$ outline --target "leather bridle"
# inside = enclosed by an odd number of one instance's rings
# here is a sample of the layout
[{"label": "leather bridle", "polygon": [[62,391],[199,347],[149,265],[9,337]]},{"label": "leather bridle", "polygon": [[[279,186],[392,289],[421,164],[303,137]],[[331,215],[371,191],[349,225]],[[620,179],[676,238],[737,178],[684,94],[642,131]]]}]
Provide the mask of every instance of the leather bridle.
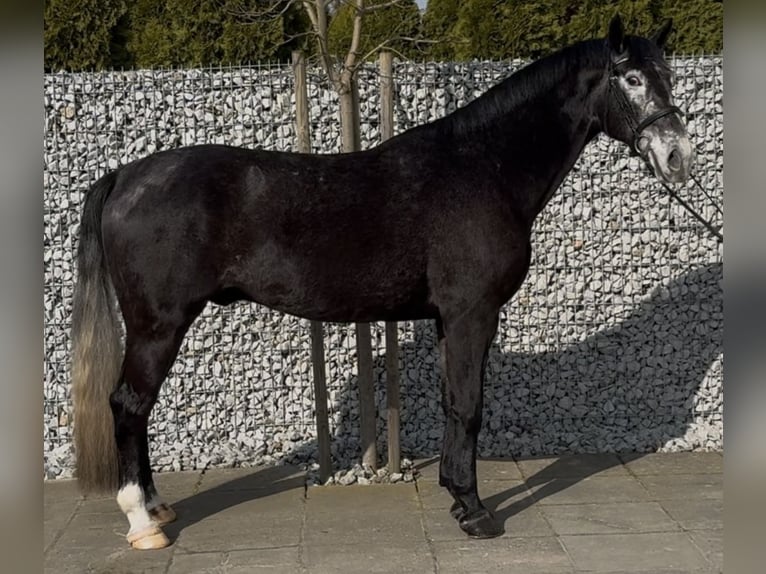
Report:
[{"label": "leather bridle", "polygon": [[[671,106],[658,110],[640,121],[636,119],[633,109],[624,92],[618,84],[618,76],[616,72],[619,66],[627,62],[630,58],[622,57],[616,60],[609,59],[606,109],[608,114],[608,103],[613,93],[625,121],[633,134],[633,138],[629,145],[632,154],[640,157],[649,165],[648,157],[640,150],[638,146],[643,130],[658,120],[671,114],[678,114],[683,121],[684,115],[681,109],[676,106]],[[720,230],[716,228],[690,205],[680,197],[678,193],[664,182],[659,180],[662,185],[669,193],[676,200],[699,221],[717,238],[719,242],[724,242]],[[701,191],[712,201],[712,199],[696,177],[692,173],[691,177]],[[715,209],[722,215],[720,207],[713,202]]]},{"label": "leather bridle", "polygon": [[633,138],[629,145],[633,154],[644,157],[638,145],[643,130],[658,120],[671,114],[678,114],[683,120],[684,114],[681,109],[676,106],[670,106],[659,110],[651,114],[642,120],[637,122],[633,109],[625,94],[618,84],[618,75],[615,73],[619,66],[627,62],[630,58],[624,57],[614,61],[610,60],[607,94],[607,102],[613,93],[615,100],[622,113],[623,117],[633,134]]}]

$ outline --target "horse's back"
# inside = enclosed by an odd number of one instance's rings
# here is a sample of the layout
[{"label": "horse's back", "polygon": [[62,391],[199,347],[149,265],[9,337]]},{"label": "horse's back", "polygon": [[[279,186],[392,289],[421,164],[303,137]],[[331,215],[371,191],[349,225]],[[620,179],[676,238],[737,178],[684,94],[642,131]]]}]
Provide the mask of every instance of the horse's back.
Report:
[{"label": "horse's back", "polygon": [[158,153],[123,167],[104,211],[105,243],[113,258],[136,273],[150,275],[149,286],[170,285],[186,297],[215,299],[222,290],[297,315],[328,320],[359,320],[376,316],[429,315],[425,277],[424,201],[415,197],[417,182],[405,186],[383,173],[389,169],[373,152],[329,156],[269,152],[221,146],[197,146]]}]

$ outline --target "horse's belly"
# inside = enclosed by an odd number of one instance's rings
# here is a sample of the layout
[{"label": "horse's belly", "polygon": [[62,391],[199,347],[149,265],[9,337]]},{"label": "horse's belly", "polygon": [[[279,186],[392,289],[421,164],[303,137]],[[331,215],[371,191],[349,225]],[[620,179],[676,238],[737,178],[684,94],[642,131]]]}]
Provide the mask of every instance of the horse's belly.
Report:
[{"label": "horse's belly", "polygon": [[237,273],[239,279],[232,282],[252,300],[273,309],[308,319],[332,322],[359,322],[429,318],[434,316],[434,311],[428,302],[428,291],[425,274],[414,261],[409,264],[376,262],[374,266],[366,262],[352,262],[327,258],[311,261],[272,250],[250,262]]}]

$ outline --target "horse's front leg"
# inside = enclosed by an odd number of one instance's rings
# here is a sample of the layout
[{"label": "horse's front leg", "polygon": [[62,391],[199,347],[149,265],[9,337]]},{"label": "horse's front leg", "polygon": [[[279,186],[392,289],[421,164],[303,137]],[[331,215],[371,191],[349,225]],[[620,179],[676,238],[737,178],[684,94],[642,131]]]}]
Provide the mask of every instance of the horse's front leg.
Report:
[{"label": "horse's front leg", "polygon": [[474,309],[468,312],[442,316],[441,325],[438,321],[444,378],[443,401],[446,423],[440,468],[440,484],[448,489],[456,502],[451,511],[461,527],[469,536],[479,538],[491,538],[503,533],[502,525],[497,522],[491,512],[485,508],[478,496],[476,470],[477,440],[482,420],[483,392],[483,381],[489,347],[497,329],[498,309]]}]

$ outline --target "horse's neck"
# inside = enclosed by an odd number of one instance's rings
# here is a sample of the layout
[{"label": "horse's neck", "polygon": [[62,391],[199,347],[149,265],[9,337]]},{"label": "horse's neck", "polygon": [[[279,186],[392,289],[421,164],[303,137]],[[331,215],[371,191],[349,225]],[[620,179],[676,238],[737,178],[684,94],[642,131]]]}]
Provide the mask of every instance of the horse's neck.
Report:
[{"label": "horse's neck", "polygon": [[[585,147],[601,130],[597,115],[599,95],[598,90],[582,88],[584,82],[571,75],[566,80],[571,86],[558,84],[503,113],[491,119],[491,127],[484,131],[477,131],[464,137],[483,139],[483,147],[488,159],[498,167],[510,198],[530,222],[540,213],[576,162]],[[601,76],[597,70],[590,74],[592,84],[600,81]]]},{"label": "horse's neck", "polygon": [[568,133],[568,139],[561,138],[559,141],[568,145],[559,147],[542,145],[537,146],[536,153],[548,154],[549,165],[546,170],[542,170],[538,185],[529,186],[526,191],[525,212],[530,221],[535,218],[545,207],[576,163],[588,143],[597,135],[598,131],[588,117],[583,117],[579,128]]},{"label": "horse's neck", "polygon": [[589,101],[576,101],[576,95],[568,99],[554,99],[542,98],[539,105],[530,105],[531,113],[520,112],[520,116],[507,118],[506,128],[513,136],[506,146],[499,146],[497,152],[506,174],[506,178],[510,185],[520,182],[525,182],[518,190],[508,190],[520,204],[527,219],[532,220],[541,212],[577,161],[584,148],[599,133],[598,120],[594,116]]}]

